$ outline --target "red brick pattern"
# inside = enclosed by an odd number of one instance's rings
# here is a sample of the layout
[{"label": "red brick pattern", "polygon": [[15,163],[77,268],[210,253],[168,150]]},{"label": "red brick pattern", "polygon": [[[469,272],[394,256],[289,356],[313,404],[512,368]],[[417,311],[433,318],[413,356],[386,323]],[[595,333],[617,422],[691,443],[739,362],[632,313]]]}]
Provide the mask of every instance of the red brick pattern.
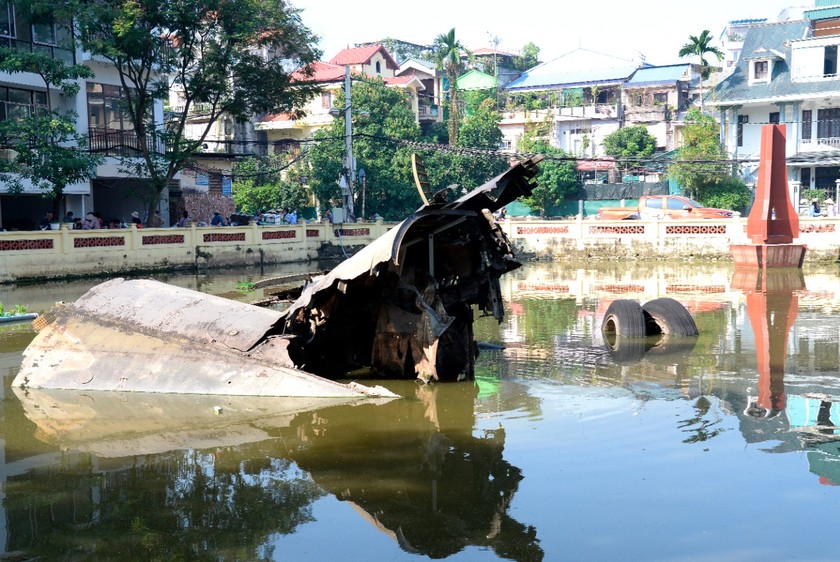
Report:
[{"label": "red brick pattern", "polygon": [[835,233],[835,224],[806,224],[800,223],[800,233]]},{"label": "red brick pattern", "polygon": [[516,226],[516,232],[518,236],[537,234],[569,234],[569,226]]},{"label": "red brick pattern", "polygon": [[32,250],[51,249],[54,247],[52,239],[44,239],[40,240],[16,240],[0,241],[0,251]]},{"label": "red brick pattern", "polygon": [[309,238],[318,238],[320,235],[320,231],[315,229],[307,229],[306,232],[306,237]]},{"label": "red brick pattern", "polygon": [[517,291],[546,291],[554,293],[568,293],[569,289],[568,285],[559,283],[549,282],[519,282],[517,285]]},{"label": "red brick pattern", "polygon": [[617,234],[622,235],[643,235],[645,232],[645,227],[642,225],[628,226],[589,226],[589,233],[593,235],[605,235],[603,234],[613,235]]},{"label": "red brick pattern", "polygon": [[717,294],[726,292],[726,287],[721,285],[708,285],[686,284],[671,284],[666,286],[666,293],[694,293]]},{"label": "red brick pattern", "polygon": [[240,233],[209,233],[203,235],[203,239],[205,243],[210,242],[245,242],[245,232]]},{"label": "red brick pattern", "polygon": [[667,225],[665,231],[666,235],[726,235],[726,225]]},{"label": "red brick pattern", "polygon": [[645,293],[645,285],[631,284],[626,285],[614,284],[603,284],[601,285],[597,285],[592,288],[596,291],[603,291],[613,293]]},{"label": "red brick pattern", "polygon": [[265,240],[290,239],[296,238],[296,231],[292,230],[283,230],[281,231],[274,231],[262,232],[262,239]]},{"label": "red brick pattern", "polygon": [[74,248],[107,247],[120,246],[125,246],[125,237],[121,236],[111,236],[109,237],[104,237],[76,238],[73,240],[74,244]]},{"label": "red brick pattern", "polygon": [[180,244],[183,244],[185,240],[185,235],[149,235],[142,237],[142,245]]},{"label": "red brick pattern", "polygon": [[370,228],[357,228],[355,229],[335,229],[334,234],[336,236],[370,236]]}]

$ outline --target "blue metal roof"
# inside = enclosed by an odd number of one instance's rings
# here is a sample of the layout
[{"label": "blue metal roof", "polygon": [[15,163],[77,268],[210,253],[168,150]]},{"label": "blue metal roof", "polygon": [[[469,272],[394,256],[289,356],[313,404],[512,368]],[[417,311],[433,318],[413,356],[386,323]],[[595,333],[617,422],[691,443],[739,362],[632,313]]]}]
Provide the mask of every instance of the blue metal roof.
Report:
[{"label": "blue metal roof", "polygon": [[653,85],[657,84],[672,85],[678,81],[687,79],[687,74],[690,64],[688,64],[655,67],[639,68],[627,83],[627,87]]},{"label": "blue metal roof", "polygon": [[550,61],[539,65],[527,71],[506,86],[508,91],[519,91],[553,89],[593,84],[616,83],[623,83],[641,66],[630,61],[584,49],[577,49]]}]

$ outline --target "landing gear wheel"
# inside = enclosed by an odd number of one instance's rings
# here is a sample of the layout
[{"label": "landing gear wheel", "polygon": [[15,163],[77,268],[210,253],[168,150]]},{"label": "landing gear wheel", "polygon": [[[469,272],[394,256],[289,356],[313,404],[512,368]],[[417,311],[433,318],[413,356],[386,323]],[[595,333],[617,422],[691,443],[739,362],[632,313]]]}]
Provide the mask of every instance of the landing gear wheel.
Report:
[{"label": "landing gear wheel", "polygon": [[690,313],[681,303],[671,298],[664,297],[652,300],[646,303],[641,307],[645,321],[647,335],[654,335],[665,334],[675,336],[683,336],[687,337],[700,335],[698,329]]},{"label": "landing gear wheel", "polygon": [[609,306],[605,314],[602,326],[602,331],[606,340],[608,336],[622,338],[642,338],[647,336],[645,318],[641,305],[636,301],[625,299],[619,299],[612,302]]}]

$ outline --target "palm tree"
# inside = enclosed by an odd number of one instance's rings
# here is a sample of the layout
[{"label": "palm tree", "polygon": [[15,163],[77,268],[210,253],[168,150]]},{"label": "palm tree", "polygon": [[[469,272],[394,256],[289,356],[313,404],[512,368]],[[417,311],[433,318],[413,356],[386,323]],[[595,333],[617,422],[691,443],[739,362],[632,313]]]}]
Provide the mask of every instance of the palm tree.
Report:
[{"label": "palm tree", "polygon": [[437,36],[434,42],[434,55],[437,63],[438,69],[443,70],[449,83],[449,99],[450,111],[448,127],[450,145],[455,145],[457,141],[459,118],[458,95],[456,82],[464,68],[462,56],[471,54],[455,37],[455,27],[448,32]]},{"label": "palm tree", "polygon": [[678,54],[680,57],[693,56],[699,56],[701,65],[700,96],[700,103],[701,111],[703,108],[703,80],[707,80],[711,72],[711,68],[706,60],[705,56],[710,53],[715,55],[720,62],[724,57],[724,53],[717,47],[709,45],[713,39],[708,30],[704,30],[699,36],[690,35],[687,43],[683,45]]}]

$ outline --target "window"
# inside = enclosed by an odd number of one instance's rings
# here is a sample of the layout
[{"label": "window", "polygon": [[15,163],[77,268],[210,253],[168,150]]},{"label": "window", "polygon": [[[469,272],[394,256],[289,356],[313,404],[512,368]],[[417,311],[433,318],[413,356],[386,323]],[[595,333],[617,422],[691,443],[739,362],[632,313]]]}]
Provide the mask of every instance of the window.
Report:
[{"label": "window", "polygon": [[780,112],[770,112],[768,122],[771,124],[779,124],[780,122]]},{"label": "window", "polygon": [[667,93],[654,93],[653,96],[653,100],[655,105],[663,105],[667,103],[667,99],[668,97]]},{"label": "window", "polygon": [[767,79],[768,73],[768,61],[756,61],[754,64],[754,78],[757,80],[763,80]]},{"label": "window", "polygon": [[838,47],[836,45],[825,46],[824,61],[824,77],[837,76]]},{"label": "window", "polygon": [[812,110],[803,110],[802,113],[801,123],[802,139],[810,139],[812,134]]},{"label": "window", "polygon": [[738,115],[737,120],[737,146],[743,146],[743,132],[744,124],[749,122],[749,117],[746,115]]},{"label": "window", "polygon": [[321,105],[322,109],[330,109],[332,106],[332,96],[331,92],[322,92],[321,97]]},{"label": "window", "polygon": [[0,87],[0,120],[8,120],[28,117],[34,113],[46,109],[46,94],[42,92],[12,88]]},{"label": "window", "polygon": [[663,198],[659,197],[654,197],[645,200],[645,207],[653,209],[663,209]]},{"label": "window", "polygon": [[3,8],[0,12],[0,36],[8,38],[12,38],[16,37],[15,20],[15,14],[14,5],[11,3],[3,3]]},{"label": "window", "polygon": [[821,139],[836,138],[840,137],[840,108],[826,108],[818,110],[817,123],[817,137]]},{"label": "window", "polygon": [[381,72],[381,63],[380,61],[376,61],[375,66],[375,72],[378,74],[382,73]]},{"label": "window", "polygon": [[36,43],[54,46],[56,45],[56,30],[54,22],[50,21],[46,22],[33,23],[32,32],[33,42]]}]

